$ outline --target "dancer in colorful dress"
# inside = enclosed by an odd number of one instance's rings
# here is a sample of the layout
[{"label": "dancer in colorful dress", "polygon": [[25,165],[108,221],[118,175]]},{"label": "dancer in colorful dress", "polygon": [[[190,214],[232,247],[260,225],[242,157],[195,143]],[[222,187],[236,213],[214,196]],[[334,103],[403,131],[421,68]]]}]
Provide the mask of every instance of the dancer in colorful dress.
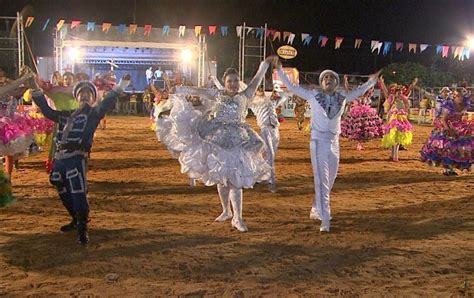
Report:
[{"label": "dancer in colorful dress", "polygon": [[88,228],[89,204],[86,196],[87,192],[86,169],[87,158],[92,146],[93,136],[101,119],[109,109],[113,107],[119,95],[130,82],[130,74],[123,77],[119,84],[114,87],[99,104],[96,87],[90,82],[84,81],[77,84],[73,90],[73,96],[78,102],[79,107],[72,111],[60,111],[54,110],[48,105],[45,97],[36,80],[32,79],[30,83],[35,89],[32,93],[33,99],[47,118],[58,123],[58,132],[55,140],[57,149],[54,156],[53,167],[50,177],[50,182],[56,187],[63,204],[66,208],[72,219],[70,223],[61,227],[61,231],[65,232],[77,230],[79,244],[85,244],[89,243]]},{"label": "dancer in colorful dress", "polygon": [[344,110],[344,106],[362,95],[376,83],[380,71],[370,76],[368,81],[363,85],[348,93],[344,92],[336,92],[339,82],[339,77],[337,73],[331,70],[326,70],[321,73],[319,77],[319,81],[322,91],[314,89],[306,89],[292,84],[284,72],[280,62],[278,65],[278,75],[289,91],[309,102],[311,109],[311,140],[310,145],[311,159],[313,168],[315,189],[315,196],[310,213],[310,219],[321,220],[320,232],[329,232],[330,228],[331,213],[330,208],[330,192],[336,178],[339,161],[339,140],[341,115]]},{"label": "dancer in colorful dress", "polygon": [[464,87],[461,92],[455,92],[453,98],[445,100],[442,104],[441,109],[441,116],[436,119],[435,126],[429,138],[423,146],[421,153],[421,160],[435,166],[440,166],[444,168],[444,175],[449,176],[458,176],[454,169],[466,170],[470,170],[471,166],[474,161],[474,120],[463,119],[463,114],[471,105],[471,96]]},{"label": "dancer in colorful dress", "polygon": [[[208,186],[216,185],[223,210],[222,214],[217,217],[215,221],[222,222],[231,219],[231,225],[239,231],[244,232],[248,230],[242,218],[243,196],[243,188],[252,188],[255,183],[269,180],[271,171],[270,167],[263,157],[264,142],[261,138],[245,121],[248,109],[252,102],[256,90],[264,76],[267,69],[274,58],[268,57],[260,66],[256,74],[245,90],[239,92],[240,80],[237,70],[230,68],[223,75],[224,91],[187,87],[177,87],[170,116],[173,127],[170,132],[170,137],[166,143],[167,147],[180,146],[172,149],[180,152],[179,161],[181,165],[181,171],[188,174],[191,179],[198,179]],[[200,101],[205,108],[196,109],[188,99],[199,95]]]},{"label": "dancer in colorful dress", "polygon": [[385,94],[390,93],[385,97],[387,98],[384,104],[384,109],[387,113],[387,123],[383,127],[384,135],[382,141],[382,147],[391,149],[390,160],[397,162],[399,161],[399,146],[407,146],[412,143],[413,133],[413,125],[408,121],[409,106],[408,97],[404,95],[406,92],[403,86],[399,85],[391,85],[390,92],[388,92],[382,77],[380,83]]},{"label": "dancer in colorful dress", "polygon": [[363,150],[363,143],[372,139],[381,138],[383,134],[382,127],[382,119],[378,116],[377,111],[370,106],[370,99],[373,94],[373,88],[366,93],[366,95],[361,97],[357,100],[353,101],[352,106],[347,115],[341,122],[341,136],[357,142],[357,150]]}]

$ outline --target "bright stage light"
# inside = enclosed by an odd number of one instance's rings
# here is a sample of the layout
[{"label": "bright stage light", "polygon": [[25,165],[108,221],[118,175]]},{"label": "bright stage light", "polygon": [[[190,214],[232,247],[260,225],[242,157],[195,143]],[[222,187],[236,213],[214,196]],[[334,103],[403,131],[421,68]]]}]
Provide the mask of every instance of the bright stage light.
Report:
[{"label": "bright stage light", "polygon": [[193,56],[193,52],[191,50],[187,49],[186,49],[181,52],[181,57],[183,61],[184,62],[188,62],[192,60]]},{"label": "bright stage light", "polygon": [[472,36],[470,37],[466,40],[465,45],[471,49],[474,49],[474,37]]},{"label": "bright stage light", "polygon": [[70,48],[68,52],[68,56],[73,60],[79,59],[82,53],[81,52],[78,48],[73,47],[71,48]]}]

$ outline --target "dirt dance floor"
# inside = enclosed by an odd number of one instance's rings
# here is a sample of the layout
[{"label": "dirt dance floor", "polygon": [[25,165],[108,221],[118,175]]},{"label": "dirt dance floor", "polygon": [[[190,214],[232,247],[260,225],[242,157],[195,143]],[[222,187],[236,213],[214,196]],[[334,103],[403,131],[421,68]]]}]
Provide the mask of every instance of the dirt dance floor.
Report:
[{"label": "dirt dance floor", "polygon": [[272,195],[263,184],[244,192],[244,217],[249,228],[249,233],[240,233],[232,229],[229,223],[214,223],[214,218],[222,212],[215,187],[190,187],[187,176],[181,174],[178,162],[171,158],[165,147],[157,142],[146,117],[109,117],[109,128],[97,132],[88,174],[91,209],[90,235],[92,241],[86,248],[75,244],[75,234],[62,234],[57,229],[68,219],[55,191],[49,184],[43,165],[45,154],[33,156],[21,161],[21,168],[13,174],[14,192],[18,202],[0,210],[0,295],[24,296],[28,295],[147,296],[282,296],[358,294],[362,295],[403,294],[425,295],[474,295],[474,174],[462,174],[457,177],[444,177],[439,169],[431,168],[418,161],[418,151],[430,132],[430,126],[416,126],[415,143],[406,151],[401,151],[401,162],[387,162],[388,150],[379,149],[380,141],[369,142],[364,151],[357,151],[354,144],[341,140],[341,166],[332,194],[332,229],[330,234],[319,234],[317,223],[308,219],[313,193],[313,180],[308,148],[308,134],[297,130],[294,120],[287,120],[281,127],[281,146],[277,156],[278,192]]}]

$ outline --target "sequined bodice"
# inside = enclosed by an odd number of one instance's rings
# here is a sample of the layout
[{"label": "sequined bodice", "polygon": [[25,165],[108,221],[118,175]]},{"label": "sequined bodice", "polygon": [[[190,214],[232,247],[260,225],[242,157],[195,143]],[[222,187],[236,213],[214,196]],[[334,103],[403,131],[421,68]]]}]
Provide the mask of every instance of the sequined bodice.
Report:
[{"label": "sequined bodice", "polygon": [[242,94],[238,94],[233,97],[228,96],[223,94],[219,94],[217,98],[216,104],[213,109],[211,113],[212,117],[217,121],[225,123],[240,123],[244,122],[248,112],[247,102],[247,98]]}]

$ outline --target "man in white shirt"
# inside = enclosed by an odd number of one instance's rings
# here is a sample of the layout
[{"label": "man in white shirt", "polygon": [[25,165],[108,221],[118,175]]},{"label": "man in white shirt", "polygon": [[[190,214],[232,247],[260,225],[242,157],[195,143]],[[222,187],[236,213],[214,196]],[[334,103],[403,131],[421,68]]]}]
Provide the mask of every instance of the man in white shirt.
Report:
[{"label": "man in white shirt", "polygon": [[325,70],[320,74],[319,81],[322,90],[310,89],[305,89],[291,83],[283,70],[280,62],[276,62],[279,77],[286,86],[290,92],[308,101],[311,108],[311,132],[310,151],[314,177],[315,191],[315,198],[313,202],[310,214],[310,219],[317,220],[321,220],[320,232],[329,232],[331,215],[330,214],[330,193],[336,177],[339,163],[339,145],[340,123],[341,116],[345,105],[361,96],[376,83],[380,71],[370,76],[368,81],[363,85],[349,92],[343,91],[338,93],[336,90],[339,84],[339,77],[337,73],[331,70]]}]

